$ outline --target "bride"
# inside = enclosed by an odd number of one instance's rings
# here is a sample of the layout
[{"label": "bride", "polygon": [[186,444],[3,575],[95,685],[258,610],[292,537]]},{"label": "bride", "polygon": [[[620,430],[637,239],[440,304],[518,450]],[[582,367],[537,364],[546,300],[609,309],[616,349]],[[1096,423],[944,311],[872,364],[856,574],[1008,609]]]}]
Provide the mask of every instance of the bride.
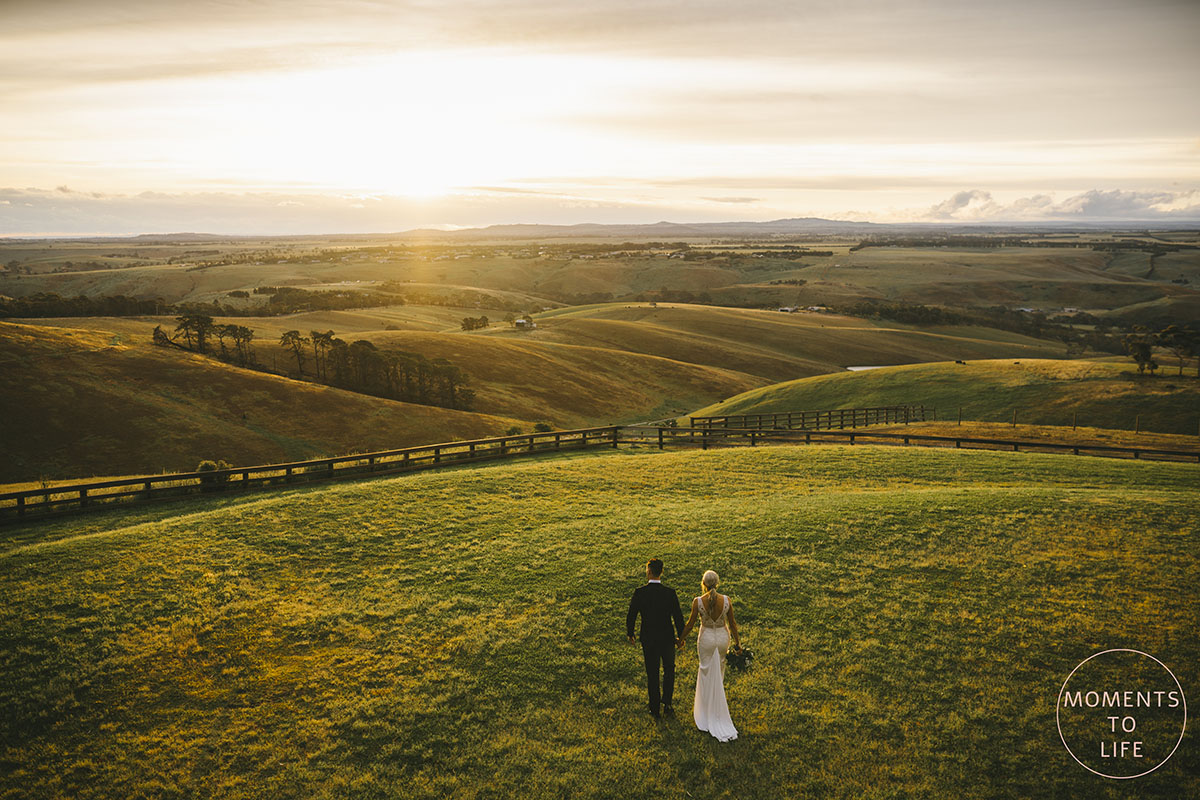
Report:
[{"label": "bride", "polygon": [[723,742],[737,739],[737,732],[730,717],[723,684],[724,657],[729,648],[731,634],[736,651],[740,651],[739,634],[730,599],[715,592],[719,581],[718,574],[710,569],[703,574],[702,583],[705,593],[693,600],[690,617],[676,646],[682,648],[699,615],[701,622],[701,629],[697,643],[699,661],[694,706],[694,717],[697,727]]}]

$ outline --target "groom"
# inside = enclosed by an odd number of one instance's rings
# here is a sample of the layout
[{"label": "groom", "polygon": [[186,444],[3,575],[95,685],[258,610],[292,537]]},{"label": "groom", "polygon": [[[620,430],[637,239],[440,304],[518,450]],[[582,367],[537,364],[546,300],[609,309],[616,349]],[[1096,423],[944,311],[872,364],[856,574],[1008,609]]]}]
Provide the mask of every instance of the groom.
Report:
[{"label": "groom", "polygon": [[662,584],[663,562],[655,557],[646,564],[647,583],[635,590],[630,602],[627,618],[627,636],[631,644],[635,642],[634,627],[637,614],[642,614],[641,641],[647,677],[649,708],[651,715],[658,719],[660,715],[659,662],[662,666],[662,706],[668,714],[673,714],[674,660],[677,639],[682,635],[684,624],[676,591]]}]

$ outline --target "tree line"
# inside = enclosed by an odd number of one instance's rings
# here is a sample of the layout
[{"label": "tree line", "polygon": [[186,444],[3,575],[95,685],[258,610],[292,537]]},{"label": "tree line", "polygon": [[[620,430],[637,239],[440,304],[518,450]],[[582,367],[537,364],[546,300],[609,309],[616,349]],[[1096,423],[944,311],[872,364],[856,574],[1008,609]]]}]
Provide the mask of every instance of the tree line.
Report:
[{"label": "tree line", "polygon": [[[348,343],[335,335],[333,331],[311,331],[306,336],[297,329],[283,333],[278,344],[295,359],[299,378],[360,393],[407,402],[465,410],[471,410],[476,393],[468,387],[468,376],[464,371],[444,358],[430,359],[418,353],[379,350],[371,341],[359,340]],[[160,326],[155,327],[152,336],[154,344],[213,356],[248,368],[271,371],[259,365],[251,343],[255,338],[252,330],[242,325],[217,323],[209,314],[190,312],[176,317],[176,326],[170,334]]]},{"label": "tree line", "polygon": [[[1186,359],[1200,356],[1200,330],[1191,325],[1179,325],[1171,324],[1158,331],[1151,331],[1138,325],[1133,332],[1126,334],[1123,341],[1126,351],[1137,365],[1139,374],[1149,372],[1152,377],[1160,366],[1155,359],[1155,348],[1167,349],[1178,361],[1178,375],[1182,377]],[[1197,376],[1200,377],[1200,360],[1197,364]]]},{"label": "tree line", "polygon": [[[176,347],[198,353],[211,355],[244,367],[256,367],[256,357],[250,344],[255,334],[249,327],[233,324],[217,324],[210,315],[198,312],[188,312],[176,317],[176,326],[172,334],[168,334],[161,325],[155,326],[151,339],[156,346]],[[216,339],[217,347],[211,345]]]},{"label": "tree line", "polygon": [[443,358],[429,359],[421,354],[403,351],[381,350],[368,340],[357,340],[349,343],[335,336],[333,331],[311,331],[307,337],[298,330],[290,330],[281,335],[280,346],[290,351],[296,361],[298,372],[304,377],[310,349],[312,357],[313,380],[360,393],[413,403],[465,410],[471,409],[476,394],[467,386],[468,376],[462,369]]}]

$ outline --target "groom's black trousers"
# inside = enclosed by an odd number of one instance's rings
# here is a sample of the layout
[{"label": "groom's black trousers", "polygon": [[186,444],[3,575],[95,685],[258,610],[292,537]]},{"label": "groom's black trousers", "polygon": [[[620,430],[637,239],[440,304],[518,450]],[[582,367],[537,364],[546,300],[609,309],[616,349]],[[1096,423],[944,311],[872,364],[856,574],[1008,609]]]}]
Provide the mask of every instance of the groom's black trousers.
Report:
[{"label": "groom's black trousers", "polygon": [[[673,701],[673,695],[675,671],[675,642],[649,642],[641,641],[647,677],[649,709],[658,714],[660,707],[660,698],[662,704],[671,705]],[[660,697],[659,678],[660,662],[662,671],[662,688]]]}]

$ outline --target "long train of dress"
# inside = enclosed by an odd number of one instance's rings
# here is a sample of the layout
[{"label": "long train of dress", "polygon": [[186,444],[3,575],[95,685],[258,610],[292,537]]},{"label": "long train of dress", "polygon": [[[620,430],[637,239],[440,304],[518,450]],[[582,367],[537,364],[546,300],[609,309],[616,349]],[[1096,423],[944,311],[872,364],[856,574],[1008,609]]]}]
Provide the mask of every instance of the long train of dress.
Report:
[{"label": "long train of dress", "polygon": [[726,616],[729,606],[728,597],[724,598],[721,611],[714,620],[709,615],[704,597],[699,599],[701,622],[701,631],[697,639],[698,665],[694,707],[694,719],[698,728],[709,733],[722,742],[736,739],[738,735],[730,716],[723,684],[725,657],[729,647],[729,634],[726,628]]}]

